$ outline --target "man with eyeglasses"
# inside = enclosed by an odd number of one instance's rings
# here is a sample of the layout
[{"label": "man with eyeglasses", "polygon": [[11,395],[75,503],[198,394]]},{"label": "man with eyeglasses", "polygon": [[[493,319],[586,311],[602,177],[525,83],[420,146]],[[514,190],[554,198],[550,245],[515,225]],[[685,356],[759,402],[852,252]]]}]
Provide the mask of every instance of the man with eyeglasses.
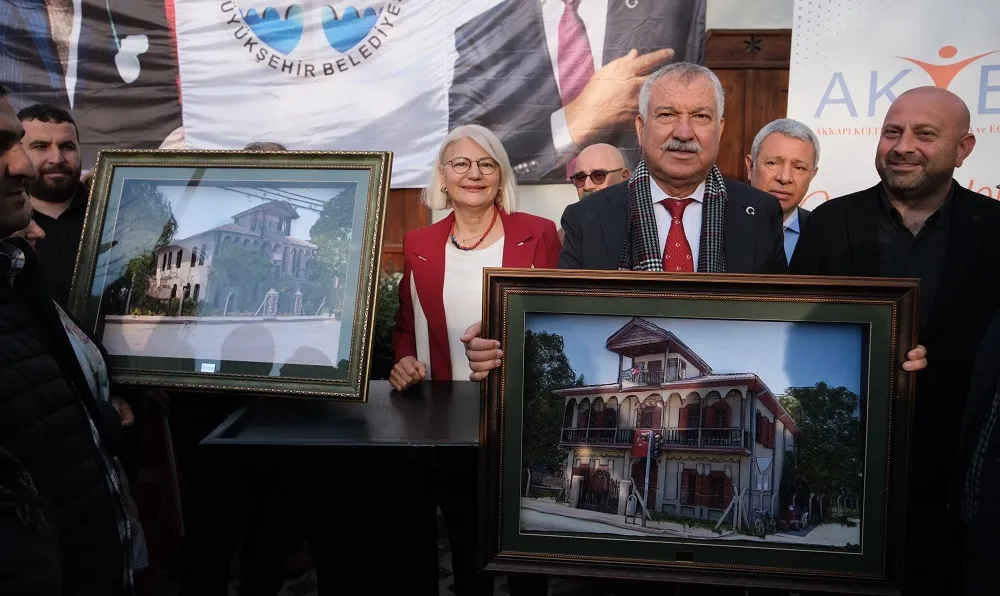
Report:
[{"label": "man with eyeglasses", "polygon": [[626,167],[625,157],[619,149],[609,144],[601,143],[588,146],[579,154],[576,163],[576,171],[568,178],[576,187],[579,199],[594,192],[628,180],[631,171]]}]

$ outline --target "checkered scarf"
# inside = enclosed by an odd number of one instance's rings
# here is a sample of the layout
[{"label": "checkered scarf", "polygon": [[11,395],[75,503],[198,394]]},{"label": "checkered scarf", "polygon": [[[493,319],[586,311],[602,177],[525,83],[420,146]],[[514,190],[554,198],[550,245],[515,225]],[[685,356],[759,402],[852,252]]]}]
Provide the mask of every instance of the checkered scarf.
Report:
[{"label": "checkered scarf", "polygon": [[[650,186],[653,182],[645,163],[642,159],[633,171],[628,183],[628,227],[619,263],[618,270],[653,271],[662,271],[662,248],[658,236]],[[728,199],[724,179],[719,169],[714,165],[707,176],[703,205],[702,223],[697,272],[726,273],[726,252],[724,242],[724,229],[728,208]]]}]

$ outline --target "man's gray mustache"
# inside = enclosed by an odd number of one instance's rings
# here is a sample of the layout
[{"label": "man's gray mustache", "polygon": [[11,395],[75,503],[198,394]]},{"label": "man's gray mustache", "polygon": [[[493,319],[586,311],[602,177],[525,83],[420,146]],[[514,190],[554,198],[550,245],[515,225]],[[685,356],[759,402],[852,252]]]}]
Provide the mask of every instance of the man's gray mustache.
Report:
[{"label": "man's gray mustache", "polygon": [[672,139],[660,147],[662,151],[679,151],[695,153],[701,153],[702,149],[699,143],[693,140],[689,141],[680,141],[676,139]]}]

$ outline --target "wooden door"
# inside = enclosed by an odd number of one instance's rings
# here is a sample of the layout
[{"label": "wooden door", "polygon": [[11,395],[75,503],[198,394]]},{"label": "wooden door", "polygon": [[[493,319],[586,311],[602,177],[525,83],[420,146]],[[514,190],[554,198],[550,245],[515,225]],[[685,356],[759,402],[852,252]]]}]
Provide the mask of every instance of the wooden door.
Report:
[{"label": "wooden door", "polygon": [[785,117],[787,112],[788,78],[791,38],[791,30],[711,30],[706,47],[706,64],[719,78],[724,88],[726,97],[724,113],[725,123],[717,164],[725,177],[746,181],[744,157],[749,154],[754,136],[761,128],[772,120]]},{"label": "wooden door", "polygon": [[386,218],[383,230],[382,259],[382,272],[388,274],[403,272],[403,262],[402,243],[404,234],[410,230],[431,224],[431,213],[423,204],[420,199],[421,189],[392,189],[386,207]]}]

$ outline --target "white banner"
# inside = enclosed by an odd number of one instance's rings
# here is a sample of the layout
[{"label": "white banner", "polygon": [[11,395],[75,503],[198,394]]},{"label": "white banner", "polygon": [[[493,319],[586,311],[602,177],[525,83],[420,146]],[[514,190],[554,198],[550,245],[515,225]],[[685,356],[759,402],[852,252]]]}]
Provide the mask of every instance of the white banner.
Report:
[{"label": "white banner", "polygon": [[[638,90],[635,79],[672,59],[699,62],[703,61],[705,0],[581,0],[575,3],[544,0],[174,0],[185,145],[193,149],[234,149],[253,141],[274,141],[293,149],[390,150],[394,152],[392,187],[421,187],[427,183],[439,144],[451,127],[474,122],[490,127],[503,141],[519,181],[566,180],[569,160],[584,146],[598,142],[614,143],[634,160],[638,152],[633,120]],[[595,110],[566,109],[570,104]]]},{"label": "white banner", "polygon": [[[446,0],[371,2],[337,2],[306,0],[295,2],[177,0],[175,6],[185,140],[187,148],[240,148],[251,140],[278,142],[295,149],[394,150],[393,186],[423,186],[428,178],[430,162],[448,126],[448,91],[454,61],[453,20],[457,14]],[[467,4],[482,4],[484,0],[472,0]],[[391,73],[404,73],[408,76],[387,76]],[[362,7],[360,16],[352,5]]]},{"label": "white banner", "polygon": [[795,5],[787,116],[806,123],[818,134],[821,145],[819,171],[802,206],[810,210],[825,200],[867,188],[878,182],[874,161],[882,121],[893,98],[913,87],[933,85],[953,91],[965,101],[972,115],[971,127],[978,140],[971,156],[955,174],[956,181],[973,190],[997,199],[1000,178],[1000,52],[995,24],[1000,23],[1000,3],[981,0],[866,0],[862,3],[827,0],[796,0]]}]

